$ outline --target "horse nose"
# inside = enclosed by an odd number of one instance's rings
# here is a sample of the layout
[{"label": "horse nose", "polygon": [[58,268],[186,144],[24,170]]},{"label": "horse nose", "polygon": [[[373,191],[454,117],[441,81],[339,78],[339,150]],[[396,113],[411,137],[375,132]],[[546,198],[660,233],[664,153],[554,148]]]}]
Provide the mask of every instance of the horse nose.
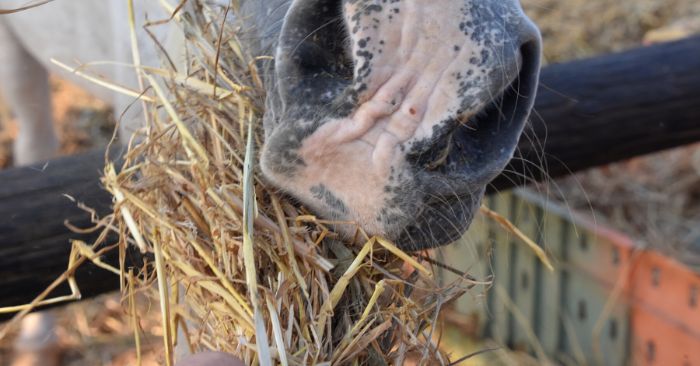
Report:
[{"label": "horse nose", "polygon": [[541,55],[542,43],[540,31],[537,27],[528,17],[524,15],[520,25],[518,35],[518,48],[520,56],[520,65],[516,81],[518,84],[516,88],[520,94],[527,99],[521,104],[519,109],[529,115],[529,112],[534,104],[538,85],[541,60]]},{"label": "horse nose", "polygon": [[[535,24],[522,12],[520,17],[513,28],[513,33],[506,36],[507,40],[504,45],[502,66],[507,70],[502,74],[506,76],[506,80],[502,80],[503,84],[514,83],[513,80],[523,85],[516,85],[521,91],[525,97],[532,95],[534,100],[534,93],[536,90],[539,74],[541,47],[541,35],[539,30]],[[504,87],[508,85],[501,85]]]},{"label": "horse nose", "polygon": [[[534,102],[534,95],[538,84],[542,42],[540,31],[537,27],[528,17],[523,14],[523,19],[521,20],[518,35],[518,47],[521,59],[519,78],[528,84],[523,90],[529,95],[532,94],[532,102]],[[533,106],[531,102],[530,107]]]},{"label": "horse nose", "polygon": [[539,44],[541,43],[541,36],[540,32],[538,28],[534,23],[525,13],[521,12],[521,14],[518,28],[518,39],[520,44],[523,45],[532,42]]}]

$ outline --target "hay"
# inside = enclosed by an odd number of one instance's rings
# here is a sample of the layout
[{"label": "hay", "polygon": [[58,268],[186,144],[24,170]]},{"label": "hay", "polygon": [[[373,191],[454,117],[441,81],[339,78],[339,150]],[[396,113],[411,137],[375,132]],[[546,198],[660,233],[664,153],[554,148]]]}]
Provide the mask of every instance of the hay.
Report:
[{"label": "hay", "polygon": [[211,8],[204,2],[190,2],[197,12],[180,11],[173,19],[187,34],[187,70],[155,69],[136,66],[147,91],[140,99],[145,105],[148,125],[134,137],[119,169],[108,163],[103,182],[115,198],[114,214],[103,221],[106,230],[119,232],[122,254],[129,244],[153,255],[137,275],[122,267],[120,272],[130,304],[137,289],[159,299],[162,317],[166,364],[173,364],[173,351],[178,332],[192,351],[211,349],[233,353],[249,364],[400,364],[409,357],[423,364],[449,364],[449,357],[441,353],[433,335],[440,306],[462,294],[473,282],[466,276],[447,287],[439,287],[428,261],[415,259],[382,238],[368,237],[358,227],[356,239],[365,242],[360,247],[342,242],[329,228],[333,223],[321,220],[294,204],[259,179],[255,151],[261,144],[264,94],[255,61],[237,39],[238,30],[223,21],[229,9]]}]

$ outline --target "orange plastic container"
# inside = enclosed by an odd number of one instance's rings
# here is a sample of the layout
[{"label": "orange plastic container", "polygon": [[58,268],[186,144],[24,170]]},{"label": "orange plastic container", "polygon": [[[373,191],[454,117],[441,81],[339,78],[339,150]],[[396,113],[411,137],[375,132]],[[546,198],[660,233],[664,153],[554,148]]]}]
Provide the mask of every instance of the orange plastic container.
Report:
[{"label": "orange plastic container", "polygon": [[612,294],[616,285],[621,284],[622,290],[618,301],[627,304],[629,311],[629,338],[628,361],[630,365],[688,366],[700,364],[700,273],[681,262],[652,249],[640,249],[630,237],[599,223],[593,223],[588,217],[575,215],[572,220],[579,228],[595,234],[596,258],[587,258],[577,253],[570,261],[578,264],[578,270],[587,272],[590,276],[607,285]]},{"label": "orange plastic container", "polygon": [[631,340],[630,351],[633,365],[678,365],[682,366],[700,365],[700,275],[681,263],[654,251],[645,251],[635,259],[634,267],[631,273],[630,313],[631,319]]}]

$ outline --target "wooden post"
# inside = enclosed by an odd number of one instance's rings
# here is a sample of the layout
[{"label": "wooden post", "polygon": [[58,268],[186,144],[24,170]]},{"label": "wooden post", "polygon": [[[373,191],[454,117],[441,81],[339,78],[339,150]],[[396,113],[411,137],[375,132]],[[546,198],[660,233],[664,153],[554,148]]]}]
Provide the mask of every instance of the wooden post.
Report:
[{"label": "wooden post", "polygon": [[[67,269],[69,255],[71,248],[70,239],[78,239],[89,242],[96,238],[95,234],[79,234],[72,232],[65,226],[66,221],[79,228],[91,228],[90,215],[78,207],[71,197],[103,215],[110,212],[111,198],[107,192],[101,189],[99,180],[104,164],[104,151],[96,151],[86,154],[62,158],[29,167],[13,168],[0,172],[0,307],[24,304],[29,302]],[[76,273],[79,286],[84,297],[90,297],[119,288],[117,276],[88,263]],[[65,284],[56,291],[54,295],[65,295],[71,293]],[[106,259],[116,263],[116,255]],[[0,314],[0,319],[6,318],[11,314]]]}]

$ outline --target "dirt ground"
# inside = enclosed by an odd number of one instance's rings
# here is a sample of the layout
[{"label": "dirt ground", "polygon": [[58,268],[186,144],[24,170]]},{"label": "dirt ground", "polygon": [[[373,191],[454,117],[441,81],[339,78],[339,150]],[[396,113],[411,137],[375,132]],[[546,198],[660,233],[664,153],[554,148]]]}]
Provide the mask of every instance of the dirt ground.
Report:
[{"label": "dirt ground", "polygon": [[[636,237],[651,243],[664,242],[668,250],[679,254],[688,252],[693,245],[700,247],[700,177],[700,146],[691,146],[596,169],[551,183],[551,192],[562,192],[555,195],[573,208],[591,211],[597,216]],[[559,62],[676,38],[700,31],[700,2],[696,0],[569,0],[524,0],[525,9],[541,27],[545,42],[545,62]],[[70,305],[54,311],[59,319],[59,333],[65,356],[63,365],[130,365],[136,363],[131,319],[121,306],[117,294]],[[106,144],[114,124],[109,107],[80,90],[61,80],[51,80],[54,97],[54,115],[61,142],[61,154],[70,154]],[[143,365],[156,365],[162,358],[159,336],[161,330],[157,319],[141,319]],[[9,109],[0,102],[0,169],[11,165],[11,142],[17,132]],[[8,365],[13,339],[0,340],[0,365]]]},{"label": "dirt ground", "polygon": [[[56,315],[57,326],[56,330],[62,352],[63,366],[87,366],[102,365],[123,366],[136,364],[136,354],[134,344],[134,334],[130,316],[125,311],[126,305],[122,306],[119,301],[119,295],[112,294],[102,296],[91,300],[72,304],[49,311]],[[162,360],[162,329],[160,325],[160,320],[155,311],[147,311],[155,315],[149,318],[140,318],[141,338],[141,352],[143,365],[158,365]],[[12,339],[0,343],[0,365],[4,366],[9,365],[12,352]],[[149,305],[144,303],[140,308],[147,309]]]}]

